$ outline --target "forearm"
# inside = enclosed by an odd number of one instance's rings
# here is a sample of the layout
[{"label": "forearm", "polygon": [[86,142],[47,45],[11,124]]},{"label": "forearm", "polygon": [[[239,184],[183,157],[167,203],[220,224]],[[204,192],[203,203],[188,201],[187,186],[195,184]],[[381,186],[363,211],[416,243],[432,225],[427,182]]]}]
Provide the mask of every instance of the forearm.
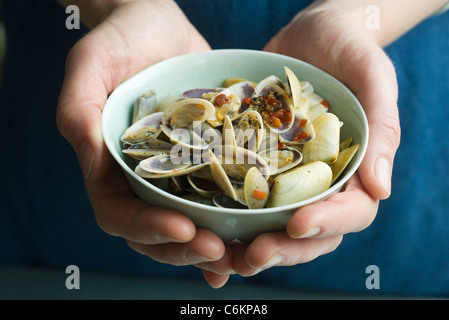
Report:
[{"label": "forearm", "polygon": [[[354,15],[354,19],[357,20],[361,28],[365,28],[365,31],[372,36],[375,41],[381,46],[385,46],[391,43],[424,20],[434,14],[447,3],[447,0],[323,0],[324,6],[330,6],[335,9],[348,10]],[[378,24],[373,24],[373,19],[378,19]]]}]

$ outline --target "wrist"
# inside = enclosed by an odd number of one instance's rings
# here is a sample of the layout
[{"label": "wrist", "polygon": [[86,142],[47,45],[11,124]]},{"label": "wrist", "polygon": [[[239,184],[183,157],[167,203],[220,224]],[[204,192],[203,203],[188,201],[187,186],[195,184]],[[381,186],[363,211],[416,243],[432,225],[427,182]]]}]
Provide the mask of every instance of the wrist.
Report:
[{"label": "wrist", "polygon": [[448,9],[449,5],[448,0],[345,0],[321,0],[317,2],[333,9],[348,13],[351,15],[352,22],[357,24],[358,30],[365,33],[379,45],[383,47],[389,44],[397,39],[424,20],[433,15]]}]

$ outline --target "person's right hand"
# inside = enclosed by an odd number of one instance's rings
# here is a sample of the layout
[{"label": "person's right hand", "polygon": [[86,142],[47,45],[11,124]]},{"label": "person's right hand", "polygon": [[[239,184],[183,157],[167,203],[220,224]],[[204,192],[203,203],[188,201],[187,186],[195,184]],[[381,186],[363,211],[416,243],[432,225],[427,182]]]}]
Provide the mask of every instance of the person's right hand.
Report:
[{"label": "person's right hand", "polygon": [[193,222],[181,213],[170,210],[152,207],[135,197],[121,170],[109,153],[103,141],[101,130],[101,116],[103,107],[109,94],[123,81],[144,68],[159,61],[173,56],[192,52],[210,50],[209,45],[187,19],[173,0],[144,0],[128,2],[108,7],[111,1],[79,1],[81,16],[90,9],[82,5],[95,6],[103,10],[86,23],[94,28],[72,48],[67,58],[65,79],[61,93],[57,113],[57,124],[61,133],[70,143],[76,152],[85,180],[86,187],[98,224],[106,233],[125,238],[131,248],[160,262],[176,265],[186,265],[218,260],[225,255],[225,247],[222,241],[212,232],[195,228]]}]

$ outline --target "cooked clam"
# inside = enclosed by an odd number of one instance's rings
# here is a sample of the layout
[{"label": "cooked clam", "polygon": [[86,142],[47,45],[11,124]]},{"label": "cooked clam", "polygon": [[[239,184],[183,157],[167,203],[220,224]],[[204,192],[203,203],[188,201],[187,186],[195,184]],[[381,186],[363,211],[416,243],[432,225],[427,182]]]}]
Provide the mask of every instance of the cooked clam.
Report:
[{"label": "cooked clam", "polygon": [[328,164],[331,164],[336,161],[339,152],[340,136],[340,121],[333,113],[322,113],[313,123],[316,135],[314,139],[308,143],[304,144],[303,153],[303,158],[305,163],[315,161],[322,161]]},{"label": "cooked clam", "polygon": [[155,91],[153,90],[149,90],[149,91],[140,96],[136,101],[133,110],[133,116],[132,123],[134,123],[146,116],[155,113],[155,111],[157,103],[157,96]]},{"label": "cooked clam", "polygon": [[325,191],[330,188],[332,177],[332,171],[328,164],[321,161],[316,161],[303,165],[285,173],[281,174],[275,178],[267,202],[267,207],[276,207],[295,203],[315,196]]},{"label": "cooked clam", "polygon": [[244,193],[245,201],[249,209],[257,209],[264,208],[266,204],[270,190],[268,183],[260,172],[256,167],[251,167],[248,171],[245,177],[244,186]]},{"label": "cooked clam", "polygon": [[149,114],[131,125],[123,134],[120,141],[132,144],[155,138],[157,138],[161,131],[162,115],[163,115],[162,111],[157,113]]},{"label": "cooked clam", "polygon": [[[198,98],[190,98],[177,101],[168,107],[162,115],[162,121],[161,130],[173,141],[194,149],[207,149],[208,145],[199,135],[201,130],[201,123],[207,120],[214,114],[215,110],[214,106],[209,101]],[[194,128],[196,123],[198,128]],[[200,131],[199,133],[194,131]]]}]

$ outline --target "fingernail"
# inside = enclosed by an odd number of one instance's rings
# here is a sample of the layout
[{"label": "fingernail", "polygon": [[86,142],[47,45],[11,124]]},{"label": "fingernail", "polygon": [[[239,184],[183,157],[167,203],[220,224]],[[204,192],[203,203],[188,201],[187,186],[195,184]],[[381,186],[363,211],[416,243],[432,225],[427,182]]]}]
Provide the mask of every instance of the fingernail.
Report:
[{"label": "fingernail", "polygon": [[270,268],[279,264],[283,261],[283,257],[281,255],[277,254],[276,254],[266,263],[263,265],[254,269],[254,270],[250,275],[252,276],[262,271]]},{"label": "fingernail", "polygon": [[391,167],[390,163],[387,159],[383,158],[380,158],[376,160],[375,167],[375,174],[378,181],[386,192],[387,192],[389,196],[391,193]]},{"label": "fingernail", "polygon": [[79,146],[77,151],[78,155],[78,158],[83,174],[86,179],[89,177],[94,159],[94,154],[93,149],[90,145],[90,144],[84,141],[79,144]]},{"label": "fingernail", "polygon": [[226,268],[228,269],[222,269],[219,271],[215,270],[211,265],[209,262],[204,262],[196,265],[198,267],[220,275],[225,275],[236,274],[236,272],[232,269]]},{"label": "fingernail", "polygon": [[194,252],[189,250],[189,251],[186,252],[185,257],[188,260],[192,263],[198,263],[208,261],[212,260],[211,259],[201,256]]},{"label": "fingernail", "polygon": [[305,238],[309,238],[313,237],[317,235],[321,232],[321,227],[313,227],[304,233],[297,236],[292,236],[292,238],[299,239]]}]

